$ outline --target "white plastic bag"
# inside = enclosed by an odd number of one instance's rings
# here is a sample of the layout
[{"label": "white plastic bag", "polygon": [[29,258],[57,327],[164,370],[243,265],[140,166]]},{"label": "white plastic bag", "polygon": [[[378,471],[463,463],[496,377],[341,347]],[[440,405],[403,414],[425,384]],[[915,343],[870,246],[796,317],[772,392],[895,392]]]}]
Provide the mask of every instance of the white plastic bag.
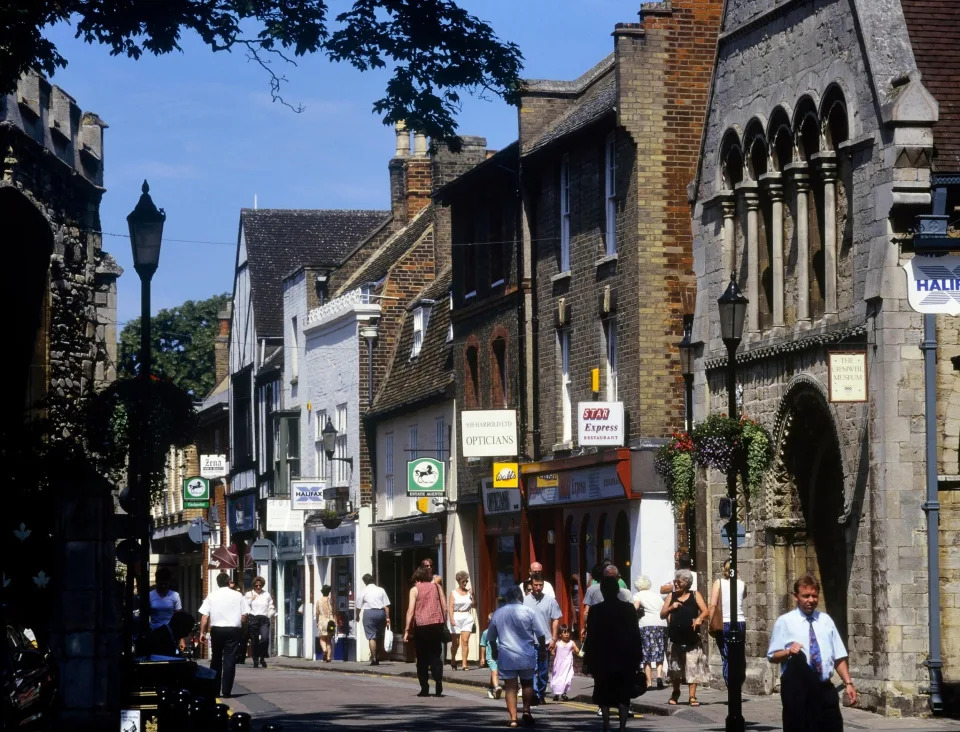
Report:
[{"label": "white plastic bag", "polygon": [[394,634],[390,628],[386,628],[384,632],[384,638],[383,643],[384,651],[388,653],[392,652],[393,648],[394,640]]}]

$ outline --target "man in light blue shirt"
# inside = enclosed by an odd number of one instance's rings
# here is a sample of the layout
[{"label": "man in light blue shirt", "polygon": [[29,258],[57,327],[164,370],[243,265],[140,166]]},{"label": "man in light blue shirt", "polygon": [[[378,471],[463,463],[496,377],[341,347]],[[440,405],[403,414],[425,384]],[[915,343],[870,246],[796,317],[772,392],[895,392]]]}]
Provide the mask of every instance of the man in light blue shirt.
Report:
[{"label": "man in light blue shirt", "polygon": [[834,668],[843,681],[851,703],[855,704],[857,695],[850,674],[847,661],[847,651],[832,619],[826,614],[816,610],[819,600],[820,585],[812,575],[806,573],[795,581],[794,592],[797,608],[779,617],[774,626],[767,652],[769,662],[781,664],[781,696],[783,704],[783,723],[785,731],[814,729],[827,731],[843,729],[838,693],[830,681]]},{"label": "man in light blue shirt", "polygon": [[534,721],[530,712],[534,696],[533,681],[539,657],[546,655],[545,632],[536,612],[524,606],[522,591],[512,586],[505,593],[505,605],[494,612],[487,630],[487,639],[493,650],[498,666],[499,677],[505,688],[506,703],[511,724],[517,722],[517,706],[518,686],[522,688],[523,710],[523,722],[531,726]]},{"label": "man in light blue shirt", "polygon": [[[538,572],[531,574],[532,592],[524,598],[523,605],[536,612],[544,633],[545,638],[549,638],[549,652],[553,651],[556,645],[559,623],[562,613],[555,597],[546,594],[543,576]],[[537,664],[534,680],[535,704],[544,704],[548,680],[548,662],[546,654],[541,654]]]}]

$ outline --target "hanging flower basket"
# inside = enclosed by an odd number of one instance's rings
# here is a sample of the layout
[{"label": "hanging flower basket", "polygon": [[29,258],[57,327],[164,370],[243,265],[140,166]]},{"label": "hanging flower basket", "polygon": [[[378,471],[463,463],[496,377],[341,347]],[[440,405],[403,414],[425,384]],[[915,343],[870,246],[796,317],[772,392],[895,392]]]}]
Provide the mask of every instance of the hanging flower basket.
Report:
[{"label": "hanging flower basket", "polygon": [[712,414],[694,428],[690,436],[693,444],[693,451],[696,462],[700,466],[713,468],[723,473],[734,470],[740,477],[748,498],[753,496],[760,487],[765,473],[772,463],[773,453],[771,435],[762,425],[744,416],[738,420],[730,418],[723,414]]},{"label": "hanging flower basket", "polygon": [[320,519],[325,528],[330,529],[334,529],[340,526],[342,522],[342,517],[335,511],[330,509],[326,509],[320,512]]},{"label": "hanging flower basket", "polygon": [[679,432],[672,435],[670,442],[658,449],[655,455],[654,466],[656,471],[663,479],[667,488],[668,497],[673,507],[675,515],[679,517],[683,512],[686,506],[695,500],[695,473],[694,446],[687,432]]}]

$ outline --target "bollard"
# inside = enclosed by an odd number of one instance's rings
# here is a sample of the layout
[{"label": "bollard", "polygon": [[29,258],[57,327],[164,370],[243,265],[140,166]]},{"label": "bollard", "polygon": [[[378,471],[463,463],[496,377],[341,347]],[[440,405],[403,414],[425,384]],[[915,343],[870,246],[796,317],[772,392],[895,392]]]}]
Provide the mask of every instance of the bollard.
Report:
[{"label": "bollard", "polygon": [[175,729],[170,723],[170,716],[172,712],[173,698],[173,692],[169,687],[161,686],[156,689],[157,697],[157,726],[158,732],[162,732]]},{"label": "bollard", "polygon": [[249,714],[241,712],[237,712],[232,715],[229,728],[230,732],[251,732],[251,717]]},{"label": "bollard", "polygon": [[230,718],[229,713],[230,707],[225,704],[215,704],[213,711],[210,732],[229,732],[229,722]]},{"label": "bollard", "polygon": [[282,732],[282,726],[276,723],[267,723],[263,728],[263,732]]},{"label": "bollard", "polygon": [[210,723],[212,722],[214,705],[211,699],[198,695],[191,698],[188,714],[188,722],[185,728],[186,732],[208,732]]},{"label": "bollard", "polygon": [[192,695],[187,689],[181,689],[171,692],[171,694],[167,725],[173,732],[182,732],[186,725],[189,706]]}]

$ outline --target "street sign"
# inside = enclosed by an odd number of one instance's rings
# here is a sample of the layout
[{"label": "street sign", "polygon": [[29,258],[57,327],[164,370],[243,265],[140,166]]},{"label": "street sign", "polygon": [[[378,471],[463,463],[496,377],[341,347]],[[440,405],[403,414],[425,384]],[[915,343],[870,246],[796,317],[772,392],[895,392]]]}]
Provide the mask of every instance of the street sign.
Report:
[{"label": "street sign", "polygon": [[955,254],[935,255],[923,255],[917,254],[902,265],[907,274],[907,298],[909,306],[916,312],[927,314],[941,314],[960,315],[960,255]]},{"label": "street sign", "polygon": [[408,497],[439,496],[444,495],[445,487],[445,464],[439,460],[432,458],[420,458],[408,462],[407,479],[407,493]]},{"label": "street sign", "polygon": [[259,539],[253,543],[250,549],[250,555],[254,562],[262,564],[270,561],[274,559],[276,555],[276,547],[273,542],[268,539]]},{"label": "street sign", "polygon": [[[738,522],[737,525],[737,547],[740,548],[745,544],[746,531],[744,526]],[[724,547],[729,548],[730,546],[730,542],[728,536],[728,527],[726,524],[721,527],[721,542]]]},{"label": "street sign", "polygon": [[209,479],[215,479],[223,477],[228,474],[228,467],[226,455],[200,455],[200,476]]},{"label": "street sign", "polygon": [[208,479],[198,476],[183,479],[183,508],[209,508],[210,500],[210,488]]},{"label": "street sign", "polygon": [[208,540],[210,533],[210,525],[202,518],[194,518],[188,527],[188,538],[194,543],[201,544]]}]

